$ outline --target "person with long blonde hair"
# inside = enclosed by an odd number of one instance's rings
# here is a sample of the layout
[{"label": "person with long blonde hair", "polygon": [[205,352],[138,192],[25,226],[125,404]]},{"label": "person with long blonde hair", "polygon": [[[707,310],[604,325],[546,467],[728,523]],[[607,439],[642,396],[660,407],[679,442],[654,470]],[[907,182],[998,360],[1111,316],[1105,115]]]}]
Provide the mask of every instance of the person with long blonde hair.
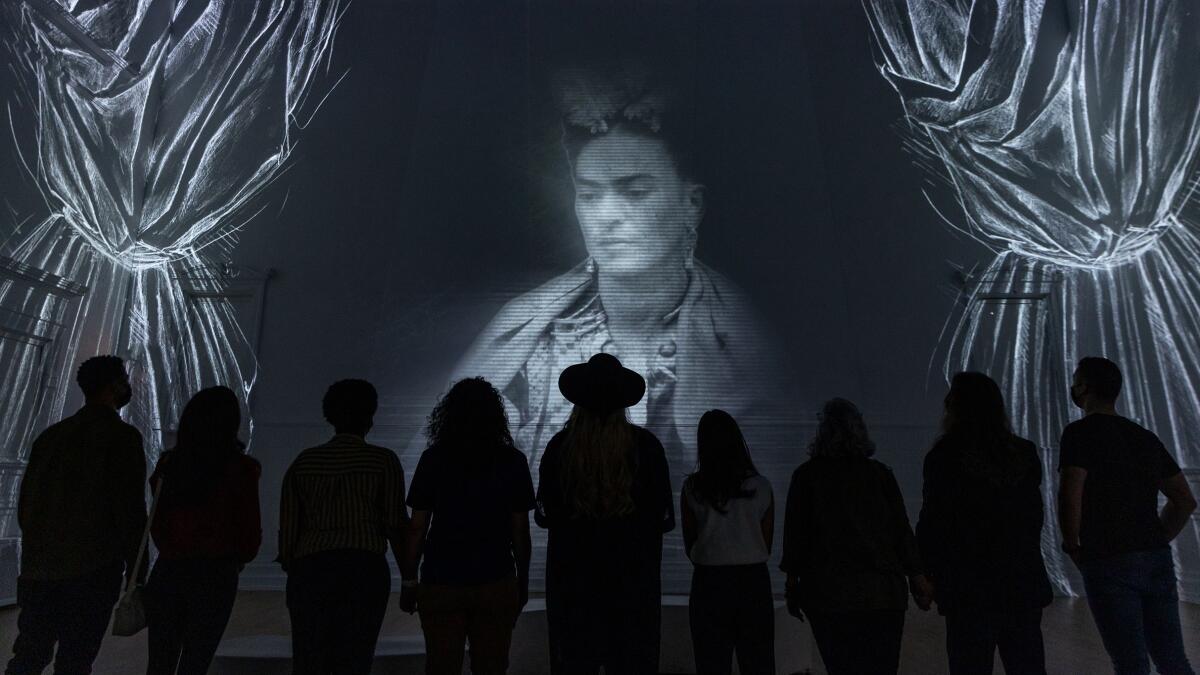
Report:
[{"label": "person with long blonde hair", "polygon": [[565,427],[551,439],[541,459],[535,521],[548,531],[546,598],[552,673],[597,673],[602,666],[607,673],[657,673],[659,655],[662,536],[674,528],[675,519],[669,471],[663,446],[652,433],[629,422],[626,409],[639,401],[645,393],[645,380],[609,354],[597,354],[585,363],[568,367],[559,378],[560,392],[575,406]]}]

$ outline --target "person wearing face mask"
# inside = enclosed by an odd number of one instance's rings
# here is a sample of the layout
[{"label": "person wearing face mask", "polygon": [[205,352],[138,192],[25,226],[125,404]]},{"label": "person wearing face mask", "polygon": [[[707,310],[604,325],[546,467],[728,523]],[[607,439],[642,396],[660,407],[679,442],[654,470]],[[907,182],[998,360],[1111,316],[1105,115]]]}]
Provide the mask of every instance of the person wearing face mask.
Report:
[{"label": "person wearing face mask", "polygon": [[131,401],[132,391],[123,361],[115,356],[97,356],[87,360],[78,368],[77,381],[85,397],[85,405],[73,415],[48,428],[34,441],[20,489],[18,517],[22,535],[21,573],[18,581],[19,631],[6,672],[11,675],[40,672],[54,660],[56,674],[89,673],[97,655],[125,576],[143,580],[146,568],[134,569],[146,520],[145,499],[146,466],[141,433],[121,420],[118,411]]},{"label": "person wearing face mask", "polygon": [[[1098,356],[1080,359],[1069,390],[1072,401],[1085,415],[1064,429],[1060,446],[1059,518],[1063,548],[1082,573],[1088,605],[1117,675],[1150,673],[1150,659],[1160,674],[1190,675],[1194,672],[1185,653],[1180,620],[1176,573],[1170,543],[1184,530],[1197,504],[1181,468],[1156,434],[1118,413],[1116,406],[1124,378],[1115,362]],[[1159,495],[1165,496],[1165,505],[1159,508]]]}]

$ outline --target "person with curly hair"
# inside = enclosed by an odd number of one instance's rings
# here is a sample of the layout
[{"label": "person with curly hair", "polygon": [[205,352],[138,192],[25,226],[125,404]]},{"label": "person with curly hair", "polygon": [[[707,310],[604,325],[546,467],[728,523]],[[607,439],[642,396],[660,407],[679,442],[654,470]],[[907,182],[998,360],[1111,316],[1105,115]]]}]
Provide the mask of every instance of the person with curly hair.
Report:
[{"label": "person with curly hair", "polygon": [[831,675],[866,673],[897,673],[907,603],[906,578],[920,609],[929,609],[933,590],[924,572],[899,486],[890,468],[872,458],[876,450],[860,410],[851,402],[837,397],[824,404],[815,436],[809,447],[811,458],[794,471],[787,496],[781,568],[787,575],[786,594],[789,613],[802,619],[807,615],[824,664]]},{"label": "person with curly hair", "polygon": [[556,675],[606,672],[636,674],[658,673],[661,618],[661,572],[663,535],[674,528],[675,518],[667,460],[661,442],[650,432],[629,422],[626,411],[645,395],[646,381],[611,355],[600,353],[563,371],[558,380],[561,393],[576,406],[568,424],[549,441],[542,458],[535,516],[538,525],[548,530],[546,595],[551,671]]},{"label": "person with curly hair", "polygon": [[401,595],[401,609],[419,613],[426,644],[426,672],[434,675],[462,673],[465,646],[469,643],[471,672],[479,674],[506,672],[513,627],[528,599],[531,546],[529,513],[535,507],[532,480],[525,455],[514,446],[500,393],[484,379],[476,377],[456,382],[433,409],[427,424],[428,447],[421,456],[410,485],[408,504],[413,511],[402,567],[407,578],[413,579],[420,564],[420,584],[404,583]]}]

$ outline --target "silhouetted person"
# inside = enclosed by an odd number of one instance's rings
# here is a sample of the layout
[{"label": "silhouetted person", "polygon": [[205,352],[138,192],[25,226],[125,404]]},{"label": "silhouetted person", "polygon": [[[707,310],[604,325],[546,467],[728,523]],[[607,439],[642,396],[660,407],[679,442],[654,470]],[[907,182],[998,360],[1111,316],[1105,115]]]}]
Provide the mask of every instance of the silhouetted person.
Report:
[{"label": "silhouetted person", "polygon": [[201,390],[186,404],[179,422],[175,447],[161,456],[150,479],[151,490],[162,488],[150,530],[159,554],[146,588],[145,601],[148,624],[148,675],[202,675],[207,672],[234,607],[241,568],[256,556],[262,539],[258,484],[261,473],[260,463],[246,455],[238,435],[241,419],[239,402],[233,390],[220,386]]},{"label": "silhouetted person", "polygon": [[418,563],[424,556],[419,588],[408,586],[402,590],[401,608],[409,612],[418,609],[426,644],[426,672],[435,675],[462,673],[465,645],[469,640],[471,672],[478,674],[506,673],[514,624],[528,599],[528,578],[531,549],[529,514],[535,507],[531,475],[525,455],[514,447],[500,393],[482,377],[458,381],[432,410],[427,429],[429,446],[420,458],[409,489],[408,504],[414,510],[402,568],[406,577],[415,579]]},{"label": "silhouetted person", "polygon": [[133,570],[146,521],[145,502],[146,467],[141,433],[122,421],[117,411],[131,401],[132,391],[122,359],[114,356],[100,356],[88,359],[78,368],[77,381],[85,397],[85,405],[75,414],[48,428],[34,441],[20,489],[18,518],[22,533],[21,571],[18,581],[18,633],[6,672],[12,675],[40,673],[53,659],[56,673],[67,675],[90,673],[126,574],[141,580],[145,569]]},{"label": "silhouetted person", "polygon": [[551,439],[541,460],[535,522],[548,530],[546,593],[551,669],[555,675],[598,672],[602,665],[607,673],[657,673],[660,652],[662,536],[674,528],[673,496],[663,446],[652,433],[629,422],[625,410],[639,401],[647,388],[642,376],[621,366],[619,359],[604,353],[564,370],[559,379],[560,392],[576,406],[566,427]]},{"label": "silhouetted person", "polygon": [[[1118,675],[1150,673],[1149,658],[1161,674],[1172,675],[1194,673],[1184,651],[1179,614],[1175,570],[1169,543],[1180,533],[1197,504],[1179,466],[1155,434],[1117,413],[1115,407],[1123,383],[1118,365],[1104,358],[1088,357],[1079,361],[1070,391],[1072,400],[1086,415],[1066,427],[1061,438],[1059,512],[1064,551],[1072,557],[1082,573],[1088,603],[1106,649]],[[1158,493],[1165,495],[1167,504],[1158,511]]]},{"label": "silhouetted person", "polygon": [[742,432],[733,417],[721,410],[709,410],[700,419],[697,435],[698,470],[687,477],[682,487],[680,512],[686,552],[694,565],[689,604],[690,629],[698,675],[730,674],[735,652],[741,675],[773,675],[775,671],[773,594],[767,562],[771,551],[774,523],[774,501],[771,483],[756,470]]},{"label": "silhouetted person", "polygon": [[876,450],[859,410],[850,401],[834,398],[824,405],[816,435],[809,447],[811,458],[794,471],[787,498],[781,568],[787,575],[786,593],[789,611],[800,619],[807,613],[823,661],[830,675],[897,672],[907,603],[906,576],[921,609],[929,608],[932,590],[923,573],[916,542],[909,523],[900,489],[890,468],[870,458]]},{"label": "silhouetted person", "polygon": [[997,647],[1006,673],[1040,675],[1046,673],[1041,626],[1042,609],[1051,603],[1052,592],[1040,548],[1044,514],[1041,490],[1042,464],[1035,444],[1011,433],[1002,393],[996,383],[983,373],[967,372],[955,374],[945,401],[942,434],[924,460],[923,504],[916,531],[923,561],[932,577],[939,612],[945,616],[947,652],[951,674],[991,673]]},{"label": "silhouetted person", "polygon": [[364,380],[342,380],[330,386],[323,399],[324,418],[335,428],[335,436],[325,444],[301,452],[283,478],[280,512],[279,559],[288,575],[286,594],[292,629],[293,670],[294,674],[369,674],[392,583],[386,556],[389,543],[398,562],[402,559],[403,537],[408,521],[405,505],[404,472],[394,451],[368,444],[364,438],[372,427],[377,405],[376,389]]}]

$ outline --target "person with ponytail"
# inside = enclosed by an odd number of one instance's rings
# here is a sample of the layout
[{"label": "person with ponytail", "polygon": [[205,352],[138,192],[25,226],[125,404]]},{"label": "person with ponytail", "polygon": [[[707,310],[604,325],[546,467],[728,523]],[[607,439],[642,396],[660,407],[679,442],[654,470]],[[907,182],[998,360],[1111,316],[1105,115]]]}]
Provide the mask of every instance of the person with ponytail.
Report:
[{"label": "person with ponytail", "polygon": [[741,675],[771,675],[775,672],[773,594],[767,562],[771,552],[774,524],[774,501],[771,483],[756,470],[740,427],[731,415],[721,410],[709,410],[700,419],[697,435],[697,469],[683,483],[680,512],[686,551],[694,566],[689,604],[690,627],[698,675],[730,675],[735,652]]},{"label": "person with ponytail", "polygon": [[1042,463],[1035,444],[1012,433],[1000,387],[984,373],[961,372],[954,375],[944,403],[943,432],[924,460],[923,504],[916,530],[921,552],[934,581],[938,610],[946,619],[946,645],[950,674],[990,672],[997,648],[1006,672],[1039,675],[1046,673],[1041,622],[1042,609],[1051,603],[1052,591],[1041,551],[1044,508],[1041,489]]},{"label": "person with ponytail", "polygon": [[550,440],[541,459],[535,521],[548,531],[546,600],[552,673],[597,673],[602,666],[609,673],[657,673],[660,653],[661,603],[661,568],[663,535],[675,528],[675,517],[669,471],[663,446],[652,433],[629,422],[626,411],[645,395],[646,381],[634,371],[624,368],[616,357],[602,353],[561,372],[558,389],[575,406],[565,427]]},{"label": "person with ponytail", "polygon": [[206,673],[227,625],[237,593],[239,570],[256,556],[262,539],[258,487],[261,470],[260,463],[244,454],[244,446],[238,437],[241,420],[240,404],[233,390],[220,386],[201,390],[187,403],[180,418],[175,448],[163,453],[150,479],[151,490],[160,492],[159,502],[150,531],[159,553],[145,592],[149,650],[148,675],[189,675]]}]

